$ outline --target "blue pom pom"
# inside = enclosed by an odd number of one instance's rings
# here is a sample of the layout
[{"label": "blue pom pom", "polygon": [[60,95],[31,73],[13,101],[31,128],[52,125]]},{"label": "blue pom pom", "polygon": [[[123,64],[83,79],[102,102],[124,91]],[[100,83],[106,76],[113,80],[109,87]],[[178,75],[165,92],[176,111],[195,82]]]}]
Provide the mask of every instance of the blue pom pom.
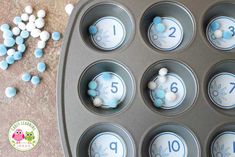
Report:
[{"label": "blue pom pom", "polygon": [[4,45],[7,47],[13,47],[15,44],[15,40],[14,39],[10,37],[11,38],[6,38],[4,41]]},{"label": "blue pom pom", "polygon": [[31,79],[31,83],[34,85],[36,85],[40,84],[41,81],[39,76],[33,76]]},{"label": "blue pom pom", "polygon": [[162,23],[162,18],[157,16],[157,18],[156,16],[153,20],[153,23],[156,25]]},{"label": "blue pom pom", "polygon": [[13,22],[16,26],[17,25],[21,22],[22,22],[22,20],[20,16],[16,16],[15,18],[14,16]]},{"label": "blue pom pom", "polygon": [[43,62],[39,62],[37,66],[37,70],[42,73],[45,72],[46,68],[46,64]]},{"label": "blue pom pom", "polygon": [[27,39],[29,36],[29,32],[24,30],[20,33],[20,35],[23,39]]},{"label": "blue pom pom", "polygon": [[164,103],[162,99],[156,99],[154,102],[154,106],[158,108],[161,108]]},{"label": "blue pom pom", "polygon": [[13,98],[12,97],[16,96],[17,90],[16,92],[16,88],[12,87],[7,87],[5,91],[5,95],[9,98]]},{"label": "blue pom pom", "polygon": [[36,58],[41,58],[43,55],[44,54],[42,50],[37,48],[36,50],[35,48],[34,54]]},{"label": "blue pom pom", "polygon": [[162,89],[157,89],[156,91],[155,89],[155,94],[156,98],[164,99],[165,97],[165,91]]},{"label": "blue pom pom", "polygon": [[52,39],[55,41],[59,41],[61,37],[61,34],[58,32],[53,32],[52,35]]},{"label": "blue pom pom", "polygon": [[4,30],[3,35],[4,40],[5,39],[14,37],[13,36],[13,35],[12,31],[8,30]]},{"label": "blue pom pom", "polygon": [[89,89],[93,90],[97,89],[98,85],[96,81],[91,81],[88,85]]},{"label": "blue pom pom", "polygon": [[6,62],[11,65],[12,63],[13,65],[15,61],[13,56],[7,56],[6,58]]},{"label": "blue pom pom", "polygon": [[17,36],[16,39],[16,44],[19,45],[23,44],[24,43],[24,39],[20,36]]},{"label": "blue pom pom", "polygon": [[92,25],[89,27],[89,32],[92,36],[93,35],[97,34],[98,30],[96,26]]},{"label": "blue pom pom", "polygon": [[232,38],[233,33],[229,31],[224,31],[223,34],[223,39],[227,39],[227,40]]},{"label": "blue pom pom", "polygon": [[88,95],[92,97],[96,97],[98,95],[97,91],[93,90],[88,90]]},{"label": "blue pom pom", "polygon": [[10,26],[7,24],[2,24],[0,28],[2,32],[3,32],[10,29]]},{"label": "blue pom pom", "polygon": [[22,44],[18,45],[18,51],[23,53],[24,51],[25,53],[26,48],[25,44]]},{"label": "blue pom pom", "polygon": [[22,58],[22,53],[18,51],[14,53],[16,54],[13,55],[15,61],[21,60]]},{"label": "blue pom pom", "polygon": [[109,80],[113,77],[112,76],[109,72],[103,72],[102,74],[102,78],[105,80]]},{"label": "blue pom pom", "polygon": [[166,29],[166,26],[164,24],[160,23],[161,24],[158,24],[154,27],[156,27],[156,31],[159,33],[163,33]]},{"label": "blue pom pom", "polygon": [[22,76],[22,80],[25,82],[29,82],[31,79],[31,75],[28,73],[24,73]]},{"label": "blue pom pom", "polygon": [[220,27],[220,23],[215,21],[216,22],[211,23],[211,27],[210,25],[212,31],[215,31],[219,29]]},{"label": "blue pom pom", "polygon": [[118,105],[118,101],[115,99],[111,99],[113,100],[108,101],[105,107],[108,108],[116,108]]},{"label": "blue pom pom", "polygon": [[7,48],[4,46],[6,45],[0,44],[0,56],[3,56],[7,54]]},{"label": "blue pom pom", "polygon": [[7,70],[8,69],[8,65],[7,61],[4,60],[0,62],[0,68],[3,70]]}]

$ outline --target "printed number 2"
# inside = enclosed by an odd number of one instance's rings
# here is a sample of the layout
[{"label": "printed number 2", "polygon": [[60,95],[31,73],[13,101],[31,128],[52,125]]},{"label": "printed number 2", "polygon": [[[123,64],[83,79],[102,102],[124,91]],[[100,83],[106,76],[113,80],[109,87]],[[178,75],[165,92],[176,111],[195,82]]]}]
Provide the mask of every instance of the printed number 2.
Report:
[{"label": "printed number 2", "polygon": [[176,28],[174,27],[172,27],[169,29],[170,31],[173,30],[171,34],[168,36],[174,38],[177,36],[174,35],[176,31]]},{"label": "printed number 2", "polygon": [[229,83],[233,86],[229,93],[231,94],[235,89],[235,83],[231,82],[233,83]]},{"label": "printed number 2", "polygon": [[229,28],[232,33],[233,33],[232,36],[234,36],[235,34],[235,27],[234,26],[230,26]]},{"label": "printed number 2", "polygon": [[176,93],[178,92],[177,84],[178,85],[176,82],[174,82],[172,83],[170,89],[171,87],[171,92]]},{"label": "printed number 2", "polygon": [[169,141],[168,142],[169,152],[173,152],[171,151],[178,152],[180,149],[180,145],[178,141],[174,140],[173,142]]},{"label": "printed number 2", "polygon": [[113,93],[117,93],[118,91],[118,86],[117,88],[118,82],[112,82],[111,89],[112,87],[111,92]]}]

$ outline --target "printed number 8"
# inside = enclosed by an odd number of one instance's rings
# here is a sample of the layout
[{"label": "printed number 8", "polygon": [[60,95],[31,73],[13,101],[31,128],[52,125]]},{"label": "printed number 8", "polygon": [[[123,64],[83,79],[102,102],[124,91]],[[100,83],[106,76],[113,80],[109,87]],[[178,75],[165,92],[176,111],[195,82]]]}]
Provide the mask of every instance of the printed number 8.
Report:
[{"label": "printed number 8", "polygon": [[171,87],[171,92],[176,93],[178,92],[178,88],[177,85],[179,85],[175,82],[172,83],[170,89]]}]

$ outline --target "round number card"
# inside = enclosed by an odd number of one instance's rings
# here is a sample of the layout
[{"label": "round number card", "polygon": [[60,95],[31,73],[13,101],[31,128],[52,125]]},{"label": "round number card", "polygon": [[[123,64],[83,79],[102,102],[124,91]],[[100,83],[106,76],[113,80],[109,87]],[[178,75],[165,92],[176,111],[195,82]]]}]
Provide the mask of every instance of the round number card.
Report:
[{"label": "round number card", "polygon": [[183,29],[179,21],[176,19],[172,17],[155,17],[152,24],[150,25],[148,33],[148,36],[151,44],[158,49],[162,50],[163,51],[169,51],[174,49],[178,47],[181,43],[183,39],[184,33],[183,34]]},{"label": "round number card", "polygon": [[228,132],[224,132],[217,136],[212,143],[211,147],[211,151],[212,157],[234,157],[235,155],[235,132],[231,132],[227,131]]},{"label": "round number card", "polygon": [[126,36],[126,32],[125,27],[121,21],[115,17],[107,16],[108,17],[104,17],[95,22],[94,25],[90,26],[89,31],[89,32],[91,35],[92,42],[99,48],[103,50],[113,50],[121,46],[124,41]]},{"label": "round number card", "polygon": [[188,149],[186,144],[183,138],[182,138],[176,134],[171,132],[163,132],[155,137],[150,146],[150,151],[149,149],[150,157],[187,157],[188,155]]},{"label": "round number card", "polygon": [[214,76],[209,83],[208,88],[208,90],[209,96],[213,103],[219,107],[225,109],[231,109],[235,107],[235,75],[231,73],[222,72],[224,73],[220,73]]},{"label": "round number card", "polygon": [[165,77],[166,80],[162,81],[162,76],[157,76],[153,81],[156,83],[157,87],[156,89],[150,91],[150,96],[156,107],[159,107],[163,109],[173,109],[181,105],[181,104],[185,98],[186,94],[186,87],[183,80],[177,75],[173,73],[168,73]]},{"label": "round number card", "polygon": [[108,132],[103,132],[105,133],[98,134],[91,142],[89,148],[89,157],[126,157],[126,145],[124,141],[121,137],[114,133]]},{"label": "round number card", "polygon": [[207,37],[210,43],[216,48],[222,50],[230,50],[234,48],[235,46],[235,19],[228,17],[224,16],[220,16],[212,20],[209,24],[207,28]]},{"label": "round number card", "polygon": [[111,108],[115,108],[125,99],[126,93],[126,86],[123,80],[120,76],[115,73],[111,72],[103,72],[98,75],[89,83],[88,87],[89,87],[88,93],[92,98],[93,100],[93,104],[98,107],[107,108],[105,109]]}]

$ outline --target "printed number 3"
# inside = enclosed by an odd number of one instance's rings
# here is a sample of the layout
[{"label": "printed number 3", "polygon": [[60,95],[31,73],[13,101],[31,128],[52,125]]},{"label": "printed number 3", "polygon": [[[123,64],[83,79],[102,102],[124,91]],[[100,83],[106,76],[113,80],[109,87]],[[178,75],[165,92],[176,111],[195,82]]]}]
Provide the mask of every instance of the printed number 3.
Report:
[{"label": "printed number 3", "polygon": [[170,31],[173,30],[171,34],[168,36],[174,38],[177,36],[174,35],[176,31],[176,28],[174,27],[172,27],[169,29]]},{"label": "printed number 3", "polygon": [[111,89],[112,87],[111,92],[113,93],[117,93],[118,91],[118,86],[117,88],[118,82],[112,82]]},{"label": "printed number 3", "polygon": [[232,33],[233,33],[232,36],[234,36],[235,34],[235,27],[234,26],[230,26],[229,28]]}]

